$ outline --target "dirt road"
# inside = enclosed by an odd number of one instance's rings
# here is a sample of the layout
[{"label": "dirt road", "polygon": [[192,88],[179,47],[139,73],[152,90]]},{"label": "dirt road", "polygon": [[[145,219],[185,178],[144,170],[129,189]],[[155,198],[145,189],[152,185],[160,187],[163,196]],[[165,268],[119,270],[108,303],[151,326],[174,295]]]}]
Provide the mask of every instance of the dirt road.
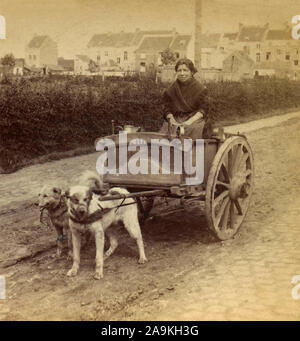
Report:
[{"label": "dirt road", "polygon": [[[0,274],[6,277],[6,300],[0,300],[0,320],[206,320],[246,320],[250,319],[267,320],[300,320],[300,300],[292,298],[292,278],[300,273],[300,197],[299,193],[300,169],[300,119],[294,118],[277,126],[253,131],[247,134],[254,152],[256,173],[254,194],[249,212],[239,232],[234,239],[224,242],[217,242],[207,231],[204,217],[198,206],[192,212],[178,213],[149,220],[142,228],[149,263],[138,265],[136,244],[120,229],[120,245],[116,252],[105,264],[104,279],[97,281],[92,279],[95,249],[93,245],[82,252],[82,263],[78,278],[69,278],[65,275],[71,264],[65,257],[59,260],[53,257],[56,249],[48,247],[54,244],[54,233],[39,226],[38,213],[32,204],[34,196],[43,182],[50,179],[71,182],[84,169],[93,167],[97,155],[88,155],[26,168],[14,174],[0,176],[0,241]],[[155,209],[161,212],[166,208],[161,206]]]}]

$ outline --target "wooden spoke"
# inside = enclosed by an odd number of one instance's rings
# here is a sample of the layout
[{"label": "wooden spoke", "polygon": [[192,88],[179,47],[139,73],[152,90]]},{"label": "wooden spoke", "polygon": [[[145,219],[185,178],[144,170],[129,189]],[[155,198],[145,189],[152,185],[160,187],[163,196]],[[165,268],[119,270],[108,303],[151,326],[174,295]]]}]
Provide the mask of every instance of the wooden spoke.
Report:
[{"label": "wooden spoke", "polygon": [[224,213],[225,209],[227,205],[230,201],[230,198],[228,197],[226,198],[225,198],[216,217],[216,225],[218,228],[221,219]]},{"label": "wooden spoke", "polygon": [[241,158],[240,158],[238,166],[237,164],[237,169],[240,169],[242,165],[243,166],[244,165],[245,167],[246,163],[247,160],[250,156],[248,152],[246,153],[244,153]]},{"label": "wooden spoke", "polygon": [[227,190],[226,190],[223,192],[216,198],[214,200],[213,206],[215,207],[223,200],[229,195],[229,191]]},{"label": "wooden spoke", "polygon": [[251,176],[253,172],[252,169],[247,169],[245,173],[245,175],[247,178],[250,174]]},{"label": "wooden spoke", "polygon": [[231,180],[233,173],[232,175],[233,163],[233,149],[230,149],[228,152],[228,173]]},{"label": "wooden spoke", "polygon": [[221,181],[217,181],[216,184],[217,185],[223,186],[227,188],[229,188],[230,184],[228,183],[223,182]]},{"label": "wooden spoke", "polygon": [[242,148],[243,146],[239,144],[237,147],[237,149],[234,156],[233,166],[233,170],[231,171],[235,172],[236,171],[240,161],[241,156],[242,158],[242,152],[243,154]]},{"label": "wooden spoke", "polygon": [[234,229],[234,217],[235,219],[234,215],[235,217],[234,209],[234,205],[232,201],[230,203],[230,225],[231,229]]},{"label": "wooden spoke", "polygon": [[228,201],[227,205],[226,205],[224,214],[222,222],[222,227],[223,229],[227,229],[228,223],[229,214],[230,212],[231,201],[232,200]]},{"label": "wooden spoke", "polygon": [[230,182],[230,178],[226,167],[224,164],[225,163],[222,163],[221,168],[221,170],[224,176],[226,182]]},{"label": "wooden spoke", "polygon": [[237,199],[233,201],[235,202],[234,203],[237,209],[239,215],[243,215],[242,209],[239,203],[238,199]]},{"label": "wooden spoke", "polygon": [[[205,213],[209,228],[219,240],[226,240],[233,237],[237,232],[243,222],[248,210],[253,188],[254,176],[253,157],[250,145],[244,136],[235,135],[227,137],[222,144],[218,146],[218,150],[210,167],[206,185]],[[238,191],[242,185],[240,194]]]}]

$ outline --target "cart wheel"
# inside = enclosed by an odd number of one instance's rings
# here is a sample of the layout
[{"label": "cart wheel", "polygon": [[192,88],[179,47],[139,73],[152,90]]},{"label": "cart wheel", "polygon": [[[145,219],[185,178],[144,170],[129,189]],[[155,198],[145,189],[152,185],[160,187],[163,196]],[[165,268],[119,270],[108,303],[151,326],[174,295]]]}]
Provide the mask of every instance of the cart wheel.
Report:
[{"label": "cart wheel", "polygon": [[210,170],[206,187],[206,191],[205,212],[208,225],[210,229],[218,239],[223,240],[232,238],[237,232],[245,217],[248,210],[252,193],[254,182],[254,173],[253,156],[252,151],[248,142],[243,136],[234,136],[225,140],[219,149],[214,159]]}]

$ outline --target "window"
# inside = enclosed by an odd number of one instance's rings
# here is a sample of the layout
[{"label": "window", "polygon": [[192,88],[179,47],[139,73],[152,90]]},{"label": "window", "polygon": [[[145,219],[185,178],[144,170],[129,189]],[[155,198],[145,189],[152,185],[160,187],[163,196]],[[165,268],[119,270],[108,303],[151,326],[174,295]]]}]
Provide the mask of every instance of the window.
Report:
[{"label": "window", "polygon": [[119,57],[117,57],[117,63],[120,64],[121,58]]},{"label": "window", "polygon": [[33,55],[33,60],[36,60],[36,55]]},{"label": "window", "polygon": [[128,52],[126,51],[124,51],[124,60],[128,60]]},{"label": "window", "polygon": [[290,55],[288,54],[286,54],[285,58],[286,60],[290,60]]},{"label": "window", "polygon": [[98,63],[101,59],[101,56],[99,55],[97,55],[97,61]]},{"label": "window", "polygon": [[271,52],[267,52],[266,55],[266,60],[270,60],[271,58]]},{"label": "window", "polygon": [[244,45],[243,50],[246,54],[250,54],[250,47],[249,46],[245,46]]},{"label": "window", "polygon": [[294,65],[297,66],[299,65],[299,61],[298,60],[294,60]]},{"label": "window", "polygon": [[33,59],[32,58],[31,54],[30,56],[29,54],[29,60]]},{"label": "window", "polygon": [[259,51],[260,49],[260,44],[257,44],[256,47]]},{"label": "window", "polygon": [[260,53],[257,53],[256,56],[256,62],[260,62]]},{"label": "window", "polygon": [[108,51],[105,51],[104,54],[106,56],[108,56]]},{"label": "window", "polygon": [[277,49],[277,55],[280,55],[281,54],[281,50],[279,49]]}]

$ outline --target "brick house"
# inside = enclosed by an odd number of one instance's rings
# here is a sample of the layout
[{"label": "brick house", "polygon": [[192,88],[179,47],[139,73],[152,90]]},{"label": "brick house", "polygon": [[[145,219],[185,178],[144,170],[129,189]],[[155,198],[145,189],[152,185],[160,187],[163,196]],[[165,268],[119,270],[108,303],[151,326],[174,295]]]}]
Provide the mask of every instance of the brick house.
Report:
[{"label": "brick house", "polygon": [[76,55],[74,61],[74,74],[81,75],[88,75],[90,74],[89,67],[91,59],[88,56],[84,55]]},{"label": "brick house", "polygon": [[140,45],[135,52],[135,67],[137,71],[142,72],[151,71],[152,69],[156,70],[157,67],[162,65],[161,56],[162,52],[168,48],[175,53],[177,59],[187,57],[189,57],[189,53],[191,44],[191,35],[181,35],[175,32],[171,35],[162,36],[146,36],[143,40]]},{"label": "brick house", "polygon": [[25,60],[22,58],[16,58],[15,60],[15,64],[13,68],[13,74],[15,75],[22,76],[24,73]]},{"label": "brick house", "polygon": [[276,76],[281,77],[285,77],[293,79],[300,79],[300,43],[292,38],[290,28],[286,27],[285,29],[281,30],[269,30],[261,52],[256,58],[257,66],[266,69],[273,69]]},{"label": "brick house", "polygon": [[42,68],[48,65],[57,65],[58,56],[57,45],[49,36],[44,35],[42,36],[35,36],[28,44],[25,49],[25,62],[28,67]]},{"label": "brick house", "polygon": [[223,77],[224,79],[233,80],[237,80],[249,78],[253,78],[253,73],[255,65],[255,62],[250,58],[248,54],[243,51],[238,50],[231,53],[224,59],[223,64]]},{"label": "brick house", "polygon": [[[114,61],[123,71],[140,71],[140,68],[144,69],[143,63],[149,66],[158,65],[160,56],[158,53],[169,47],[176,49],[176,53],[181,56],[185,55],[191,45],[190,42],[190,36],[186,35],[179,36],[174,28],[173,30],[147,31],[136,29],[136,32],[128,32],[97,34],[92,37],[87,46],[87,55],[100,66],[106,66],[109,61]],[[142,61],[146,58],[143,57],[145,53],[148,54],[149,63]],[[141,55],[142,53],[142,59],[137,52],[138,50]],[[135,61],[138,57],[139,62]],[[156,44],[154,40],[158,40]],[[144,52],[139,49],[145,50]]]},{"label": "brick house", "polygon": [[135,67],[136,71],[143,73],[147,71],[151,71],[151,69],[155,70],[157,66],[162,65],[161,58],[161,53],[171,45],[173,38],[172,36],[166,36],[164,37],[145,37],[143,41],[139,47],[135,52]]},{"label": "brick house", "polygon": [[132,42],[134,38],[134,33],[129,33],[121,32],[119,33],[113,33],[97,34],[92,37],[87,46],[87,53],[90,59],[94,60],[101,69],[101,65],[106,65],[112,61],[116,63],[125,70],[132,70],[134,63],[134,59]]},{"label": "brick house", "polygon": [[59,58],[58,59],[58,65],[64,68],[64,74],[73,74],[74,72],[74,59],[65,59],[61,57]]}]

